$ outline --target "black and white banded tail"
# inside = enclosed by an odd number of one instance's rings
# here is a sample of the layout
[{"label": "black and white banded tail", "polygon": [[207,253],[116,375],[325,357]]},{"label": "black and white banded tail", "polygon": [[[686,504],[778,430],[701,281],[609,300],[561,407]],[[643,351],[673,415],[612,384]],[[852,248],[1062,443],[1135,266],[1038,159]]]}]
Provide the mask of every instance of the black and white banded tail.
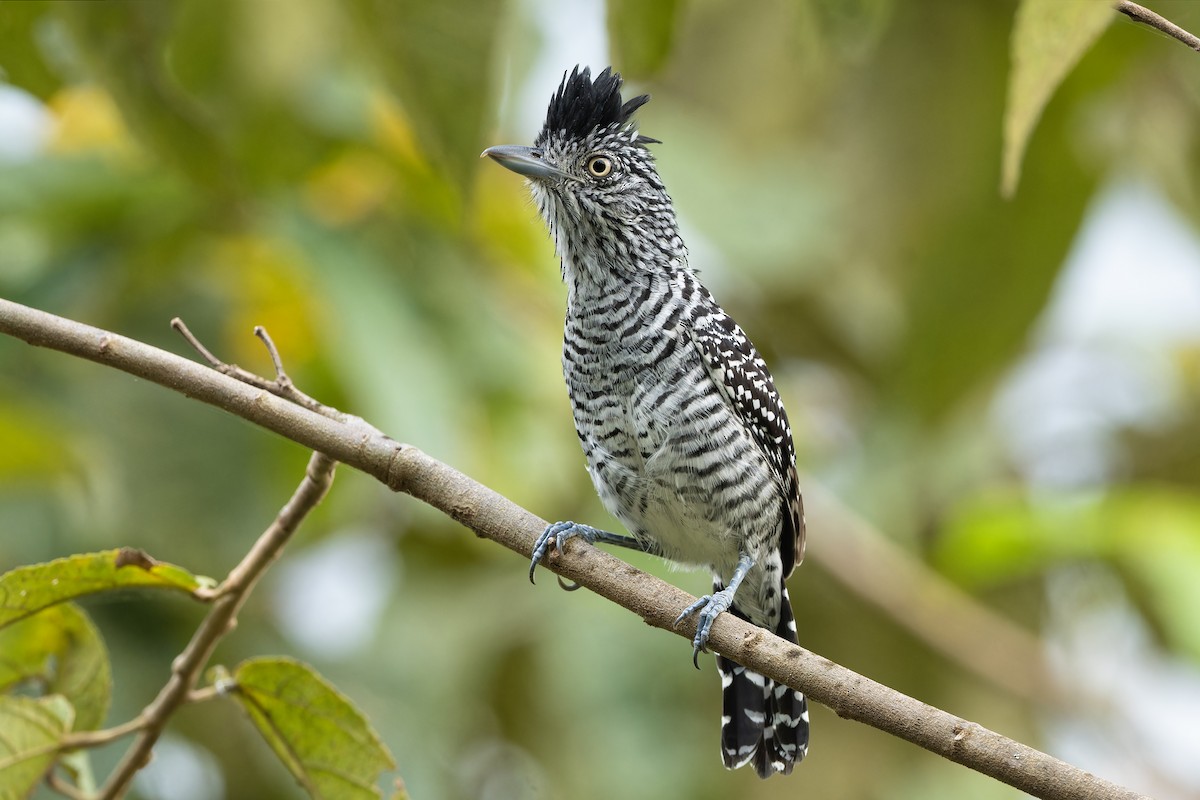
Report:
[{"label": "black and white banded tail", "polygon": [[[718,654],[716,664],[721,677],[723,696],[721,742],[723,765],[730,769],[738,768],[752,761],[758,776],[765,778],[775,773],[788,774],[807,754],[809,735],[809,721],[806,698],[803,694],[752,671]],[[797,642],[796,628],[786,587],[781,585],[782,599],[780,619],[774,634],[793,643]],[[735,605],[731,610],[737,616],[745,618]],[[718,582],[714,582],[714,593],[724,587]]]}]

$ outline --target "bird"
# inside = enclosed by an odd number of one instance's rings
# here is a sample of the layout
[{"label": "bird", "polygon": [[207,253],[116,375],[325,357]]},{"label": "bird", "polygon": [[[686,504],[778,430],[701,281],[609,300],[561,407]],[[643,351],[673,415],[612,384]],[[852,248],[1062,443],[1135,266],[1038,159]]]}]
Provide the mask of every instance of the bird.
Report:
[{"label": "bird", "polygon": [[[590,68],[577,66],[562,77],[533,146],[497,145],[480,154],[523,177],[553,240],[567,292],[562,364],[574,421],[590,477],[605,508],[630,531],[628,537],[573,521],[560,521],[546,527],[531,553],[530,581],[541,559],[570,539],[621,546],[711,572],[714,589],[681,612],[675,626],[694,615],[693,664],[705,650],[715,618],[726,611],[795,643],[798,637],[785,580],[804,556],[805,524],[790,423],[768,367],[740,326],[722,309],[691,267],[674,208],[648,146],[662,141],[641,134],[633,114],[651,99],[645,94],[622,100],[622,77],[609,66],[593,78]],[[732,769],[752,763],[759,777],[790,773],[807,753],[810,730],[805,696],[717,654],[723,697],[720,742],[724,767]]]}]

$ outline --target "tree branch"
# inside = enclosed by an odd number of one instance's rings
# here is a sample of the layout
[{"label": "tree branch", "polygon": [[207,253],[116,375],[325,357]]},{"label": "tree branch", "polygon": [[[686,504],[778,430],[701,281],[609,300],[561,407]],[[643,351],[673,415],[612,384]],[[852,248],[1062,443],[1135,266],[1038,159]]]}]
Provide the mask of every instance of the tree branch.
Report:
[{"label": "tree branch", "polygon": [[[527,558],[546,522],[485,486],[411,446],[395,442],[359,420],[339,422],[144,343],[0,299],[0,333],[117,368],[225,410],[373,476],[395,490],[422,500],[474,531]],[[898,692],[726,613],[713,626],[709,648],[804,693],[840,716],[868,724],[1042,799],[1132,800],[1143,797],[1018,742]],[[674,618],[694,597],[600,550],[571,541],[561,556],[551,555],[549,569],[636,613],[650,625],[692,639],[694,619],[675,629]]]},{"label": "tree branch", "polygon": [[1044,707],[1060,705],[1062,700],[1049,681],[1041,646],[1034,636],[1010,620],[998,614],[894,543],[867,521],[846,506],[812,476],[801,476],[806,510],[812,519],[822,519],[825,536],[815,537],[808,544],[810,558],[853,593],[875,606],[885,615],[952,662],[1025,701]]},{"label": "tree branch", "polygon": [[124,796],[135,774],[145,765],[167,722],[177,708],[190,700],[193,688],[221,638],[235,626],[237,614],[257,581],[275,559],[309,511],[319,503],[332,483],[335,462],[320,452],[314,452],[307,467],[305,477],[272,523],[215,592],[216,601],[185,649],[173,662],[170,679],[138,717],[140,732],[96,797],[100,800],[113,800]]},{"label": "tree branch", "polygon": [[60,743],[59,750],[66,751],[87,748],[100,747],[141,730],[144,726],[144,722],[140,716],[109,728],[98,730],[73,732],[66,735]]},{"label": "tree branch", "polygon": [[68,781],[60,777],[52,771],[45,776],[45,782],[49,788],[58,793],[71,800],[91,800],[86,793],[81,791]]},{"label": "tree branch", "polygon": [[1114,6],[1117,11],[1127,16],[1134,21],[1151,27],[1183,43],[1193,50],[1200,51],[1200,38],[1181,28],[1160,15],[1130,0],[1117,0]]}]

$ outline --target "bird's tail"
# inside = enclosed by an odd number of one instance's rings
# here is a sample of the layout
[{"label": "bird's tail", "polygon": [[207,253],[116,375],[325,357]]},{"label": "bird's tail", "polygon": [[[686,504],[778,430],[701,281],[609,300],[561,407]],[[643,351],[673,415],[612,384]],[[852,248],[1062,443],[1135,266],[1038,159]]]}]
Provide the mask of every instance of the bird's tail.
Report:
[{"label": "bird's tail", "polygon": [[[775,773],[788,774],[807,752],[809,735],[809,722],[806,699],[803,694],[747,669],[723,656],[716,655],[716,665],[722,681],[723,705],[721,737],[722,758],[725,768],[734,769],[753,761],[757,774],[764,779]],[[797,641],[795,622],[786,588],[781,585],[782,599],[780,620],[773,633],[793,643]],[[736,615],[745,618],[735,606],[730,610]],[[717,583],[714,592],[723,588]]]}]

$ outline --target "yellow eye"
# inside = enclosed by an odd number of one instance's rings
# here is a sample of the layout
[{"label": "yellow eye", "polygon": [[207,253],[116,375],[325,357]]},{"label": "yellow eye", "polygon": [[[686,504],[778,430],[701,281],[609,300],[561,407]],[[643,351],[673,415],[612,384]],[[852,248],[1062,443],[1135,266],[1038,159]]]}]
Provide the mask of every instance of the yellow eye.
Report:
[{"label": "yellow eye", "polygon": [[592,177],[603,178],[609,176],[613,169],[613,164],[610,158],[605,156],[597,155],[588,159],[586,166],[588,172]]}]

